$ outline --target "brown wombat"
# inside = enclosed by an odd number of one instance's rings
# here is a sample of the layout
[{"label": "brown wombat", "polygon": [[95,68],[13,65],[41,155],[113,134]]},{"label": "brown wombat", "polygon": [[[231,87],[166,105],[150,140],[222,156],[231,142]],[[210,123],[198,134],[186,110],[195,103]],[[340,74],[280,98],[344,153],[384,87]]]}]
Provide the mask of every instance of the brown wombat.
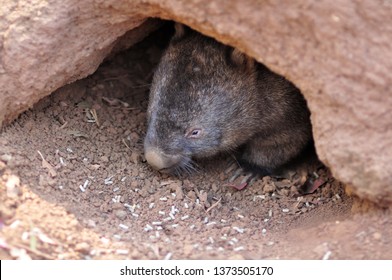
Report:
[{"label": "brown wombat", "polygon": [[144,143],[145,156],[150,166],[162,172],[176,173],[193,170],[192,158],[208,157],[223,152],[234,153],[239,164],[244,170],[261,176],[278,174],[301,156],[304,151],[313,147],[310,116],[305,100],[299,90],[285,78],[274,73],[237,50],[202,35],[180,24],[176,24],[176,31],[155,72],[152,84],[148,109],[148,128]]}]

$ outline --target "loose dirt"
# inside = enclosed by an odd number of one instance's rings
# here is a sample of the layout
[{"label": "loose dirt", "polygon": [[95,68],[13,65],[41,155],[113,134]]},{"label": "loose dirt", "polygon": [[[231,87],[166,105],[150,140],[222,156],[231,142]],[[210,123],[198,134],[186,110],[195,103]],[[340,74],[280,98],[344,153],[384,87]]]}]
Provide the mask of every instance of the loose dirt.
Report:
[{"label": "loose dirt", "polygon": [[179,178],[160,174],[150,168],[144,159],[142,142],[146,129],[146,109],[153,70],[167,41],[162,32],[156,32],[139,44],[103,63],[93,75],[62,88],[42,100],[1,132],[0,141],[0,259],[271,259],[392,259],[392,226],[391,211],[381,209],[346,194],[343,185],[333,178],[325,167],[314,170],[314,175],[324,183],[311,194],[301,195],[297,188],[307,179],[299,172],[290,174],[288,179],[266,177],[239,191],[229,185],[228,180],[232,174],[226,170],[232,157],[224,155],[198,162],[199,171]]}]

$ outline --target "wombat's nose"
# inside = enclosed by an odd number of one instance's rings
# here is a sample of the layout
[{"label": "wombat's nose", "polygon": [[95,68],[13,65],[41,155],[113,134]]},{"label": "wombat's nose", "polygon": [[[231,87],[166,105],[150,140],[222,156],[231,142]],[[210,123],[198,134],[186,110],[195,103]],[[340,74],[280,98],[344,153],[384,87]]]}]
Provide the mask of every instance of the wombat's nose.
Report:
[{"label": "wombat's nose", "polygon": [[169,172],[169,169],[178,164],[179,160],[179,158],[175,156],[169,156],[165,154],[160,150],[156,148],[152,147],[145,147],[145,157],[148,163],[155,169],[162,172]]},{"label": "wombat's nose", "polygon": [[165,168],[165,162],[162,156],[161,152],[153,148],[149,148],[145,150],[145,157],[147,161],[154,169],[159,170],[163,168]]}]

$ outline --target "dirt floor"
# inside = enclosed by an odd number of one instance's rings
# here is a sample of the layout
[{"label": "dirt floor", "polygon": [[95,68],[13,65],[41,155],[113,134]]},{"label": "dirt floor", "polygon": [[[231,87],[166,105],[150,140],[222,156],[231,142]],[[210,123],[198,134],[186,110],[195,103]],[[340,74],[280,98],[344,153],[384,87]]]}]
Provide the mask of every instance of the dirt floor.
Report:
[{"label": "dirt floor", "polygon": [[314,171],[323,185],[310,194],[300,196],[298,188],[306,179],[299,173],[292,173],[290,179],[279,179],[267,177],[240,191],[229,185],[228,180],[232,174],[226,171],[231,156],[223,156],[199,162],[199,171],[181,178],[162,175],[150,168],[143,158],[143,136],[146,130],[146,110],[149,86],[154,68],[167,39],[159,31],[137,45],[105,62],[92,76],[64,87],[38,103],[35,107],[21,115],[14,123],[2,130],[0,137],[0,259],[265,259],[392,259],[392,226],[391,211],[379,209],[346,194],[342,185],[330,175],[326,167]]}]

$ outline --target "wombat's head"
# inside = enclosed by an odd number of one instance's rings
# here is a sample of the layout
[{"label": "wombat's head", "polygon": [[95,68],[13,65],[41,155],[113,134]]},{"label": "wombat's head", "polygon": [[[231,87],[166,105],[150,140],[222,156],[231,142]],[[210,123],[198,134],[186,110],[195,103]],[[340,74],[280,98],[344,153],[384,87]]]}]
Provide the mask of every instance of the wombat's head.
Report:
[{"label": "wombat's head", "polygon": [[246,140],[241,134],[241,130],[247,130],[248,125],[244,121],[244,117],[252,108],[246,104],[251,102],[250,92],[254,92],[254,61],[238,51],[234,49],[223,45],[210,38],[205,37],[177,23],[176,32],[161,60],[154,75],[150,96],[148,111],[148,128],[144,143],[145,156],[149,164],[154,168],[162,172],[175,172],[193,169],[191,162],[192,157],[204,157],[213,155],[219,152],[232,150],[242,141]]}]

